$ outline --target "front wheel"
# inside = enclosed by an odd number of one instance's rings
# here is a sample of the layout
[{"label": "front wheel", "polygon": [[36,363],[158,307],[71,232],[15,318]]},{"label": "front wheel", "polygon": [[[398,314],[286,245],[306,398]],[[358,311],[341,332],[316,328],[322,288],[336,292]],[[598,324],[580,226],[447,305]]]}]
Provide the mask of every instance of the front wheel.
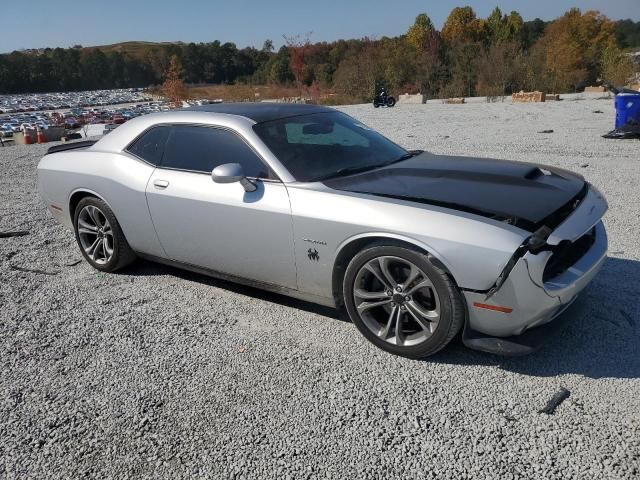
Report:
[{"label": "front wheel", "polygon": [[374,100],[373,103],[374,108],[379,108],[380,106],[380,105],[377,100]]},{"label": "front wheel", "polygon": [[85,260],[95,269],[105,272],[113,272],[126,266],[135,260],[135,254],[130,247],[114,214],[106,203],[100,199],[93,197],[85,197],[77,205],[74,216],[74,228],[76,239]]},{"label": "front wheel", "polygon": [[394,107],[396,103],[396,102],[395,98],[390,96],[390,97],[387,98],[387,102],[386,102],[388,107]]},{"label": "front wheel", "polygon": [[363,335],[378,347],[395,354],[411,358],[421,358],[434,354],[446,346],[461,328],[465,317],[464,304],[455,284],[445,272],[433,265],[427,256],[417,251],[395,246],[375,246],[362,251],[354,257],[347,267],[343,284],[343,299],[350,318]]}]

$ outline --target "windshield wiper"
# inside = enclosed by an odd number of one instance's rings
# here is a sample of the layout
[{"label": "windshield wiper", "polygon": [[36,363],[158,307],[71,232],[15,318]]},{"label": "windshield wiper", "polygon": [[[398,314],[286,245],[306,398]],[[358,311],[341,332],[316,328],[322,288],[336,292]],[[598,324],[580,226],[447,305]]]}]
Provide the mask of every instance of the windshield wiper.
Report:
[{"label": "windshield wiper", "polygon": [[349,167],[345,167],[337,170],[337,171],[325,176],[319,178],[318,181],[321,181],[343,176],[354,175],[352,174],[361,173],[381,167],[385,165],[368,165],[370,166]]},{"label": "windshield wiper", "polygon": [[338,170],[328,175],[319,178],[317,181],[322,181],[344,176],[348,176],[388,166],[411,158],[423,152],[423,150],[412,150],[403,155],[399,158],[387,163],[383,164],[363,166],[345,167]]},{"label": "windshield wiper", "polygon": [[382,166],[386,166],[401,162],[402,161],[407,160],[424,152],[424,150],[411,150],[397,159],[387,163]]}]

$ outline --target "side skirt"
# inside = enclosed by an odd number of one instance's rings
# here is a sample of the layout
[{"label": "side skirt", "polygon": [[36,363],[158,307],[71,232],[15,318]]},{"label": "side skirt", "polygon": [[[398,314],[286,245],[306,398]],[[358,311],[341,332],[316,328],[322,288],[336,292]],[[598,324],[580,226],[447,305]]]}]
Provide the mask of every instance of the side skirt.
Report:
[{"label": "side skirt", "polygon": [[138,252],[135,253],[140,258],[153,262],[158,263],[226,281],[243,285],[254,288],[279,294],[300,300],[333,308],[336,307],[333,298],[327,298],[302,292],[298,290],[248,279],[232,275],[206,268],[190,264]]}]

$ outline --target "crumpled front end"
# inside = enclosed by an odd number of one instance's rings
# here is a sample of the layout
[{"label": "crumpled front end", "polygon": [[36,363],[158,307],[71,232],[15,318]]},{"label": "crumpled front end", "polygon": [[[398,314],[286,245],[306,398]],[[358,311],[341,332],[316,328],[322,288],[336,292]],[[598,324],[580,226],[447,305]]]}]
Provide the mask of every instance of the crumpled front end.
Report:
[{"label": "crumpled front end", "polygon": [[[608,207],[605,198],[591,186],[585,197],[573,213],[548,235],[543,244],[534,249],[526,248],[516,256],[510,270],[494,289],[487,292],[464,291],[468,309],[468,321],[465,337],[480,339],[486,337],[517,337],[552,321],[567,309],[598,272],[605,260],[608,245],[607,234],[601,219]],[[470,342],[469,346],[483,350],[495,351],[495,348],[483,347],[482,342]],[[499,347],[500,353],[510,353],[507,348]],[[488,339],[486,345],[494,345],[496,339]]]}]

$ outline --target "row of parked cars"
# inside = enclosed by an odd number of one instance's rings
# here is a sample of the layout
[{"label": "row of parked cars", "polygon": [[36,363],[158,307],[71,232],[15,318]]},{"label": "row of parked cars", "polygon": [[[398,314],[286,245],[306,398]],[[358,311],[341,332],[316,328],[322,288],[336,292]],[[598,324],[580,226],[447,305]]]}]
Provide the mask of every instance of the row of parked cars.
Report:
[{"label": "row of parked cars", "polygon": [[50,127],[50,121],[46,116],[39,114],[40,115],[24,116],[16,116],[10,117],[4,116],[0,116],[0,136],[3,138],[11,138],[14,133],[20,132],[26,129],[37,129],[35,128],[46,129]]},{"label": "row of parked cars", "polygon": [[44,111],[91,107],[144,102],[151,100],[150,96],[142,89],[131,89],[106,90],[71,92],[5,95],[0,95],[0,114],[12,114],[28,112]]},{"label": "row of parked cars", "polygon": [[148,102],[117,108],[101,108],[97,107],[83,108],[73,108],[67,111],[45,112],[26,112],[11,114],[0,114],[0,138],[11,138],[14,133],[38,129],[45,130],[51,127],[63,127],[67,130],[77,130],[86,125],[101,124],[105,125],[104,133],[107,133],[128,120],[145,114],[169,110],[169,105],[163,102]]},{"label": "row of parked cars", "polygon": [[[28,104],[37,106],[37,111],[30,106],[26,108],[15,109],[6,112],[0,111],[0,139],[10,139],[15,133],[38,129],[46,130],[52,127],[64,127],[66,131],[72,131],[80,129],[87,125],[104,124],[102,134],[107,134],[118,126],[133,118],[150,113],[166,111],[170,108],[168,103],[155,101],[128,102],[133,99],[135,94],[143,93],[135,89],[92,92],[82,92],[13,96],[14,99],[20,97],[22,106],[26,105],[24,98],[30,98]],[[77,95],[81,99],[76,102],[82,104],[70,107],[55,102],[55,112],[41,106],[53,105],[52,98],[59,99],[69,99]],[[218,103],[222,100],[199,100],[188,102],[188,105],[201,105],[207,103]],[[0,96],[0,110],[6,101],[7,96]],[[94,105],[85,105],[85,103],[93,100],[101,102]],[[117,103],[127,103],[126,106],[116,107]],[[106,106],[104,102],[113,102]]]}]

